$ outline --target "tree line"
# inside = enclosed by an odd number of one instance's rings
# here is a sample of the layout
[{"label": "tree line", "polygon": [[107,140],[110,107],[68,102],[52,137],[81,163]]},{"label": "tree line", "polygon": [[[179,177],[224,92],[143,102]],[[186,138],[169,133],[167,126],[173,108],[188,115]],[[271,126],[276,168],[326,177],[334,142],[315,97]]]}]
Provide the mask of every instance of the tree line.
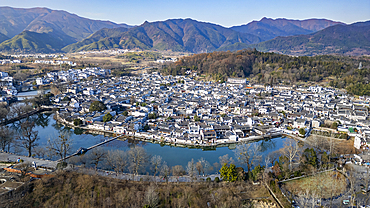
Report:
[{"label": "tree line", "polygon": [[[370,60],[366,57],[346,57],[326,55],[310,57],[305,56],[295,57],[273,53],[266,53],[255,50],[241,50],[234,52],[218,52],[198,54],[183,57],[175,63],[169,64],[163,67],[162,72],[167,75],[187,75],[187,71],[195,71],[208,80],[221,81],[226,81],[228,77],[233,77],[248,78],[252,81],[260,83],[264,83],[273,85],[281,83],[291,85],[306,82],[319,82],[327,80],[330,86],[340,88],[346,88],[349,93],[356,95],[370,95],[370,82]],[[359,67],[361,61],[362,67]]]}]

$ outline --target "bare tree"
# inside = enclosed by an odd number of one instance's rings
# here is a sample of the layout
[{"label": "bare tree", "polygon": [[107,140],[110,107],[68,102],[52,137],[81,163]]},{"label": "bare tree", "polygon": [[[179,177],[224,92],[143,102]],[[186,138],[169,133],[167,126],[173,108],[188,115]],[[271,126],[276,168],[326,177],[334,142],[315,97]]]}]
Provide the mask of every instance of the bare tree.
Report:
[{"label": "bare tree", "polygon": [[157,176],[155,175],[157,174],[162,163],[162,157],[157,155],[156,155],[152,157],[150,161],[151,164],[151,168],[153,172],[153,176]]},{"label": "bare tree", "polygon": [[336,141],[333,139],[327,139],[327,143],[329,147],[329,163],[331,160],[332,155],[336,154],[337,150]]},{"label": "bare tree", "polygon": [[28,150],[28,155],[29,157],[32,156],[32,151],[34,147],[38,146],[38,144],[36,143],[39,139],[38,135],[38,131],[34,131],[33,129],[35,128],[35,124],[34,122],[26,121],[21,124],[20,135],[18,139],[20,142],[21,147],[22,147]]},{"label": "bare tree", "polygon": [[230,156],[227,154],[226,155],[220,156],[219,159],[221,165],[224,165],[226,163],[227,165],[234,164],[234,161],[232,157],[228,157]]},{"label": "bare tree", "polygon": [[186,169],[188,176],[190,176],[192,179],[196,174],[196,166],[193,159],[192,160],[188,162]]},{"label": "bare tree", "polygon": [[167,165],[166,161],[165,163],[164,161],[160,169],[160,176],[164,178],[165,180],[166,178],[166,182],[168,182],[168,178],[170,174],[171,170]]},{"label": "bare tree", "polygon": [[0,121],[1,121],[6,118],[9,112],[7,108],[3,107],[0,107]]},{"label": "bare tree", "polygon": [[316,203],[318,199],[320,199],[319,195],[314,192],[310,192],[307,188],[306,192],[300,192],[296,198],[298,203],[304,207],[312,207],[312,208],[316,207]]},{"label": "bare tree", "polygon": [[177,166],[173,166],[171,171],[173,176],[182,176],[186,173],[182,165],[175,165]]},{"label": "bare tree", "polygon": [[106,161],[109,168],[113,169],[117,174],[124,171],[127,165],[127,153],[121,150],[117,150],[113,151],[111,150],[107,152]]},{"label": "bare tree", "polygon": [[284,142],[284,147],[279,151],[281,151],[283,155],[287,157],[289,161],[289,166],[290,172],[292,169],[292,164],[293,160],[295,160],[298,155],[299,149],[298,145],[297,144],[294,140],[289,139]]},{"label": "bare tree", "polygon": [[0,129],[0,147],[3,151],[7,151],[9,152],[11,144],[13,143],[14,133],[9,127],[5,126],[1,126]]},{"label": "bare tree", "polygon": [[251,171],[254,164],[260,160],[262,156],[261,157],[260,146],[256,143],[251,144],[249,143],[242,143],[244,144],[237,145],[237,146],[234,152],[235,152],[235,155],[239,162],[243,165],[247,165],[248,172],[250,172]]},{"label": "bare tree", "polygon": [[59,88],[54,85],[51,86],[51,91],[50,91],[53,95],[57,95],[61,93],[62,92],[58,89]]},{"label": "bare tree", "polygon": [[144,200],[145,206],[143,207],[157,207],[159,202],[159,198],[158,194],[155,190],[155,188],[152,184],[151,187],[150,185],[147,191],[146,191]]},{"label": "bare tree", "polygon": [[27,104],[22,104],[16,103],[12,105],[11,104],[10,109],[8,115],[9,118],[13,118],[21,115],[27,113],[32,110],[32,107],[31,106]]},{"label": "bare tree", "polygon": [[91,151],[89,159],[91,160],[91,162],[95,167],[95,169],[97,169],[99,162],[103,161],[105,159],[106,155],[106,151],[103,149],[98,147],[91,150]]},{"label": "bare tree", "polygon": [[56,138],[51,140],[50,138],[47,143],[47,147],[46,147],[51,153],[60,157],[60,159],[64,159],[70,151],[71,150],[72,140],[67,134],[61,134]]},{"label": "bare tree", "polygon": [[44,159],[45,157],[46,155],[47,157],[48,152],[45,148],[41,147],[36,147],[35,146],[34,151],[37,157],[38,156],[40,158]]},{"label": "bare tree", "polygon": [[128,159],[130,163],[130,169],[132,173],[136,175],[140,172],[142,168],[144,168],[147,162],[148,157],[146,152],[144,148],[139,146],[135,146],[129,150],[128,153]]},{"label": "bare tree", "polygon": [[26,177],[29,172],[33,169],[32,166],[31,162],[24,162],[16,166],[17,169],[21,171],[21,173],[20,177],[22,178]]}]

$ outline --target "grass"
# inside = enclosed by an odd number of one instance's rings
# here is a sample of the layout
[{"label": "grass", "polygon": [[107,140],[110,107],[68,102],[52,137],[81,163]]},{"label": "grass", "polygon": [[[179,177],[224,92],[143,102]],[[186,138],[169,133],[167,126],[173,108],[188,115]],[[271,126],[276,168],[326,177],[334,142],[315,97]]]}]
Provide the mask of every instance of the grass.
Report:
[{"label": "grass", "polygon": [[331,171],[329,172],[321,173],[314,176],[307,177],[287,182],[283,183],[283,188],[290,192],[294,195],[301,193],[305,193],[307,189],[310,193],[314,193],[324,198],[329,198],[333,197],[345,192],[347,185],[346,178],[341,174],[337,172]]}]

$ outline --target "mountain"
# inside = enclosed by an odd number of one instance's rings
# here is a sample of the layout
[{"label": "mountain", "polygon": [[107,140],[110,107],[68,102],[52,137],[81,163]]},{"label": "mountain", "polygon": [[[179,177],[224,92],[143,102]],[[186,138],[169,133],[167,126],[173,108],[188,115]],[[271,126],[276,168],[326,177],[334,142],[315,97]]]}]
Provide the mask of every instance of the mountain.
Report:
[{"label": "mountain", "polygon": [[274,39],[249,46],[262,51],[269,51],[292,55],[307,55],[334,54],[359,55],[370,54],[370,21],[357,23],[349,25],[342,25],[340,24],[332,26],[312,34],[286,37],[278,37]]},{"label": "mountain", "polygon": [[[118,48],[131,49],[140,49],[144,50],[149,49],[160,50],[183,51],[196,53],[209,51],[213,51],[219,48],[237,43],[241,43],[248,44],[257,43],[261,41],[257,36],[249,34],[236,32],[234,30],[210,23],[200,22],[190,19],[170,19],[170,20],[154,22],[146,22],[139,26],[129,29],[129,30],[118,35],[117,34],[107,37],[86,45],[83,45],[83,41],[76,44],[74,44],[79,46],[77,50],[92,50]],[[67,46],[65,51],[76,50],[74,46]],[[111,32],[119,29],[111,29]],[[88,43],[89,41],[83,40]]]},{"label": "mountain", "polygon": [[0,32],[11,38],[26,30],[41,33],[48,33],[52,32],[56,35],[61,36],[62,39],[71,40],[66,44],[70,44],[71,41],[76,42],[84,39],[100,29],[105,28],[125,27],[129,28],[132,27],[125,24],[118,24],[108,21],[93,20],[81,17],[64,11],[47,9],[48,8],[32,8],[28,9],[5,7],[0,7]]},{"label": "mountain", "polygon": [[10,38],[5,35],[1,33],[0,34],[0,43],[2,43],[4,41],[9,39]]},{"label": "mountain", "polygon": [[[83,46],[87,46],[102,39],[109,37],[116,37],[120,35],[124,32],[128,31],[130,29],[123,27],[119,27],[121,28],[104,28],[96,32],[80,42],[74,43],[63,48],[63,51],[76,51],[85,50],[85,47]],[[97,45],[96,47],[92,47],[95,48],[99,48]]]},{"label": "mountain", "polygon": [[51,33],[39,33],[28,31],[24,31],[17,35],[13,37],[14,38],[5,41],[0,44],[0,51],[5,52],[28,52],[43,53],[47,53],[60,52],[60,50],[64,45],[65,41],[56,36]]},{"label": "mountain", "polygon": [[279,36],[288,36],[305,34],[309,34],[326,28],[338,24],[342,24],[344,23],[323,19],[318,19],[296,20],[292,20],[280,18],[278,19],[272,19],[264,17],[259,21],[253,21],[245,25],[231,27],[231,29],[239,32],[253,34],[258,36],[264,41],[272,39]]}]

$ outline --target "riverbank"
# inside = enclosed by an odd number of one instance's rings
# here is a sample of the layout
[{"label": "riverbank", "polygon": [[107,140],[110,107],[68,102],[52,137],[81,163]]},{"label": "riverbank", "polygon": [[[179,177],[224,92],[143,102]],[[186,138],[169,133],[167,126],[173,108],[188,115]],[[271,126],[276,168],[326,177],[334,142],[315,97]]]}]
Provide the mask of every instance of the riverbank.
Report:
[{"label": "riverbank", "polygon": [[164,135],[158,138],[151,134],[150,131],[146,132],[133,132],[127,131],[127,134],[118,133],[113,131],[98,129],[94,128],[93,125],[78,126],[77,127],[70,123],[66,121],[58,115],[55,115],[54,118],[57,122],[69,127],[70,128],[74,129],[78,128],[83,130],[88,133],[95,134],[100,134],[105,136],[110,135],[112,136],[123,135],[132,139],[164,145],[174,146],[181,147],[207,148],[225,147],[226,146],[243,142],[253,142],[265,139],[270,139],[274,138],[279,137],[283,134],[281,130],[277,131],[263,135],[256,136],[252,136],[241,138],[234,140],[230,140],[223,139],[219,142],[220,141],[198,143],[191,140],[180,139],[176,137],[169,137]]}]

